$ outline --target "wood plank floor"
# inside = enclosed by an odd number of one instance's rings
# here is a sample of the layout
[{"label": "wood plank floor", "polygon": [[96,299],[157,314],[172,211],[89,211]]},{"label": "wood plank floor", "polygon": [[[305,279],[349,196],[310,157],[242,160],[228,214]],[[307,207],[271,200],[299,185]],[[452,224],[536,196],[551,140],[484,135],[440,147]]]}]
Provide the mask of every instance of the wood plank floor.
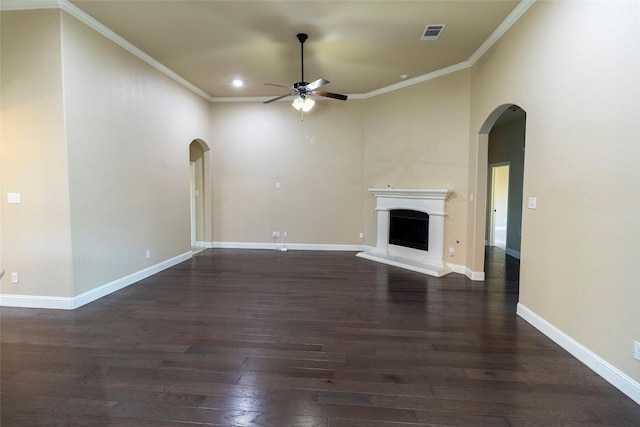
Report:
[{"label": "wood plank floor", "polygon": [[438,279],[356,258],[353,253],[333,252],[224,250],[214,249],[75,311],[1,308],[1,426],[149,426],[204,425],[273,427],[544,426],[640,426],[640,407],[514,314],[517,302],[518,262],[497,249],[490,252],[486,282],[473,282],[456,273]]}]

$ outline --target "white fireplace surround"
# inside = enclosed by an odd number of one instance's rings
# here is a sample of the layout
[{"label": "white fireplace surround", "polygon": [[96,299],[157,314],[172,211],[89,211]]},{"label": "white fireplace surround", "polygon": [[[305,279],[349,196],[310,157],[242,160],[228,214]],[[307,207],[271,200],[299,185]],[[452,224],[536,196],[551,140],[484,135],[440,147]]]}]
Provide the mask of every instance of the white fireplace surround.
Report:
[{"label": "white fireplace surround", "polygon": [[[368,189],[376,198],[377,226],[377,242],[375,248],[371,248],[357,254],[357,256],[367,259],[438,277],[451,273],[453,270],[443,262],[444,236],[444,223],[446,216],[446,201],[454,191],[441,189],[387,189]],[[389,232],[390,210],[405,209],[423,212],[429,214],[428,245],[428,251],[420,250],[389,244]]]}]

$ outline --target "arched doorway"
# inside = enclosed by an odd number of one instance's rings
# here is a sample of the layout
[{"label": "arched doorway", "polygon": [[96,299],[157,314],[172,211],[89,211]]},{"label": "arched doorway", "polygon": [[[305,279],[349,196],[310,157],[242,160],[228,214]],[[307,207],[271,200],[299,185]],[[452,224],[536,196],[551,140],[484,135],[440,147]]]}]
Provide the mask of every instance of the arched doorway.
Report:
[{"label": "arched doorway", "polygon": [[190,234],[191,246],[195,248],[201,248],[212,247],[213,243],[212,232],[211,160],[210,157],[210,150],[207,144],[199,138],[191,142],[189,147],[190,171],[190,201],[191,223],[191,230]]},{"label": "arched doorway", "polygon": [[476,202],[474,206],[474,238],[472,260],[474,279],[484,280],[485,264],[485,246],[491,244],[490,234],[494,225],[491,220],[494,207],[492,191],[495,177],[491,173],[491,166],[509,165],[507,213],[503,217],[508,219],[505,223],[504,249],[508,256],[519,258],[521,236],[524,164],[524,145],[526,126],[526,112],[515,104],[503,104],[494,110],[485,121],[478,134],[476,164]]}]

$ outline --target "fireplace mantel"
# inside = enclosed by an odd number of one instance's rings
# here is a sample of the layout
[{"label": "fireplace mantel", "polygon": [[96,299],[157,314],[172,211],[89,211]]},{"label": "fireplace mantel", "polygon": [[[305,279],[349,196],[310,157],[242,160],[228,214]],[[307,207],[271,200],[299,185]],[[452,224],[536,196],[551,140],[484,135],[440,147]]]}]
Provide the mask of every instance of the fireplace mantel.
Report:
[{"label": "fireplace mantel", "polygon": [[[383,188],[381,189],[368,189],[376,198],[377,226],[377,240],[376,247],[368,249],[358,254],[359,257],[439,277],[440,277],[453,271],[443,261],[444,237],[444,222],[446,215],[446,201],[454,191],[445,189],[405,189]],[[389,225],[390,211],[396,209],[405,209],[426,212],[429,216],[428,251],[425,251],[398,246],[389,244]]]},{"label": "fireplace mantel", "polygon": [[405,189],[384,188],[380,189],[369,189],[370,192],[376,197],[402,198],[409,199],[419,199],[442,200],[447,200],[449,196],[453,193],[451,190],[439,189]]}]

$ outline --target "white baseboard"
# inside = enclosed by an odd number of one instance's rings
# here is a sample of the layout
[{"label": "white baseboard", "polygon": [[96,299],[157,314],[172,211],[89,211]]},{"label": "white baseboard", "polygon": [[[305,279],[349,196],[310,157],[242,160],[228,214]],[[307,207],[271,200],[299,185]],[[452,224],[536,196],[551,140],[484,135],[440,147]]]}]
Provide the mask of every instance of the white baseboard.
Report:
[{"label": "white baseboard", "polygon": [[465,275],[472,280],[477,281],[484,281],[485,279],[485,272],[483,271],[477,272],[479,271],[473,271],[467,267],[465,267]]},{"label": "white baseboard", "polygon": [[213,248],[214,246],[214,242],[208,242],[200,241],[196,241],[195,243],[194,241],[193,247],[206,248]]},{"label": "white baseboard", "polygon": [[73,310],[119,290],[188,259],[192,258],[192,252],[190,251],[111,282],[74,297],[33,296],[27,295],[18,295],[0,294],[0,306],[9,307],[59,309]]},{"label": "white baseboard", "polygon": [[363,245],[322,244],[281,243],[283,242],[271,243],[237,242],[207,242],[204,247],[213,248],[240,249],[257,249],[280,250],[306,250],[329,251],[363,251]]},{"label": "white baseboard", "polygon": [[640,404],[640,384],[588,349],[570,337],[522,304],[518,302],[517,310],[517,314],[591,369],[638,404]]},{"label": "white baseboard", "polygon": [[476,281],[485,281],[485,272],[479,272],[473,271],[467,267],[462,265],[447,263],[448,266],[456,273],[463,274],[471,280]]},{"label": "white baseboard", "polygon": [[74,298],[72,297],[35,296],[24,295],[0,294],[0,307],[38,308],[47,309],[63,309],[68,310],[73,309]]}]

